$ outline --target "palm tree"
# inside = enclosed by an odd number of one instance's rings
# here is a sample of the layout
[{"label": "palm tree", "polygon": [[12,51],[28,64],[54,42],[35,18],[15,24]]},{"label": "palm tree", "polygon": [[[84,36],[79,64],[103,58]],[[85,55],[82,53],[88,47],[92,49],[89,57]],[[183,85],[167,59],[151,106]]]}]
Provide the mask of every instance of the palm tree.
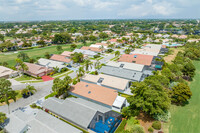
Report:
[{"label": "palm tree", "polygon": [[82,63],[84,59],[84,55],[81,53],[74,52],[76,53],[72,54],[71,55],[71,59],[72,59],[74,63]]},{"label": "palm tree", "polygon": [[102,51],[104,51],[104,46],[102,44],[99,49]]},{"label": "palm tree", "polygon": [[97,60],[94,65],[95,67],[95,69],[100,69],[100,65],[101,67],[100,63],[100,62],[101,61]]},{"label": "palm tree", "polygon": [[85,71],[83,67],[79,67],[79,69],[77,71],[77,79],[78,79],[84,75],[85,73]]},{"label": "palm tree", "polygon": [[7,118],[5,113],[0,112],[0,124],[5,122],[5,121]]},{"label": "palm tree", "polygon": [[8,113],[10,113],[9,104],[10,104],[10,100],[14,100],[14,102],[16,102],[16,98],[17,94],[14,90],[13,91],[11,87],[11,83],[10,81],[5,79],[6,78],[1,78],[0,81],[0,101],[1,103],[5,102],[8,106]]},{"label": "palm tree", "polygon": [[27,60],[28,58],[29,60],[29,57],[26,53],[22,52],[20,52],[17,57],[18,58],[19,58],[23,61]]},{"label": "palm tree", "polygon": [[17,58],[16,61],[18,70],[22,70],[23,74],[25,73],[23,72],[28,70],[28,67],[21,59]]},{"label": "palm tree", "polygon": [[26,95],[27,93],[30,97],[30,95],[35,93],[36,92],[38,91],[33,87],[35,86],[32,86],[28,85],[29,86],[26,86],[25,90],[26,88],[27,92]]},{"label": "palm tree", "polygon": [[117,57],[120,55],[120,51],[116,51],[115,54],[116,58]]},{"label": "palm tree", "polygon": [[108,48],[112,48],[113,49],[115,45],[114,44],[110,44],[109,43]]},{"label": "palm tree", "polygon": [[87,60],[85,60],[84,64],[86,72],[87,71],[88,71],[90,66],[91,69],[93,64],[88,58]]},{"label": "palm tree", "polygon": [[54,73],[55,73],[59,72],[59,68],[56,66],[57,67],[53,67],[53,69]]}]

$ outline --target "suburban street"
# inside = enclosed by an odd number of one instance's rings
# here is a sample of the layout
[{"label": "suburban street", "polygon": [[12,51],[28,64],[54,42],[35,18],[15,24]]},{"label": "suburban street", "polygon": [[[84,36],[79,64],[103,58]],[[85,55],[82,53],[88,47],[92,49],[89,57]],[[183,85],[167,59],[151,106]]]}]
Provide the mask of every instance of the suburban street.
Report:
[{"label": "suburban street", "polygon": [[[23,107],[28,105],[41,98],[42,98],[51,93],[51,89],[52,87],[53,81],[46,81],[48,82],[43,82],[31,84],[32,85],[37,89],[37,92],[33,95],[25,99],[23,98],[20,99],[15,102],[10,103],[10,112],[11,112],[16,109],[20,107]],[[24,84],[20,85],[13,86],[11,87],[15,89],[15,90],[19,90],[25,88],[25,86],[28,84]],[[8,106],[6,105],[2,106],[0,106],[0,112],[8,113]]]}]

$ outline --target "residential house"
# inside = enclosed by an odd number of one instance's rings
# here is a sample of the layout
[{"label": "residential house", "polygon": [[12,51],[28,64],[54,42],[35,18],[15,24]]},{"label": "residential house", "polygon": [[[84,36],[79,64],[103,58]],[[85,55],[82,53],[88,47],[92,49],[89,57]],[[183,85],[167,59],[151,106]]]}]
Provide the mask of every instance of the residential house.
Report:
[{"label": "residential house", "polygon": [[81,33],[74,33],[71,35],[76,37],[79,36],[83,36],[83,34]]},{"label": "residential house", "polygon": [[143,65],[150,66],[154,56],[150,55],[136,54],[130,54],[132,55],[127,54],[123,54],[123,56],[122,54],[118,61],[121,62],[126,62],[139,64]]},{"label": "residential house", "polygon": [[81,47],[81,50],[88,50],[92,51],[96,53],[101,53],[105,51],[105,50],[102,49],[97,47],[92,47],[85,46]]},{"label": "residential house", "polygon": [[66,64],[62,62],[52,60],[48,59],[41,58],[38,60],[38,64],[52,69],[57,67],[58,69],[59,67],[59,73],[61,70],[62,69],[66,67]]},{"label": "residential house", "polygon": [[107,41],[111,44],[114,44],[116,46],[114,47],[119,47],[123,44],[118,42],[117,43],[117,39],[111,39]]},{"label": "residential house", "polygon": [[28,70],[23,72],[34,77],[41,77],[48,74],[53,71],[53,70],[47,67],[35,64],[31,63],[24,62],[24,64],[26,64],[28,68]]},{"label": "residential house", "polygon": [[108,49],[108,45],[110,44],[102,43],[98,43],[90,45],[90,47],[99,48],[101,49],[103,47],[104,50]]},{"label": "residential house", "polygon": [[160,50],[162,47],[162,45],[151,44],[147,44],[143,46],[142,49],[136,49],[132,52],[130,53],[133,54],[139,54],[150,55],[157,56],[159,54]]},{"label": "residential house", "polygon": [[[65,56],[69,59],[71,59],[71,54],[74,54],[74,52],[64,51],[61,55]],[[85,60],[88,56],[86,55],[84,55]]]},{"label": "residential house", "polygon": [[65,56],[69,58],[71,57],[71,53],[72,54],[75,52],[64,51],[61,55]]},{"label": "residential house", "polygon": [[155,37],[160,38],[162,37],[162,34],[156,34]]},{"label": "residential house", "polygon": [[66,64],[70,66],[74,65],[73,64],[73,61],[71,59],[70,60],[68,56],[60,55],[55,54],[53,55],[52,55],[50,59],[52,60],[61,62]]},{"label": "residential house", "polygon": [[82,131],[53,116],[41,110],[37,110],[26,112],[19,110],[15,111],[15,112],[8,115],[8,119],[1,125],[7,132],[12,133],[25,133],[23,132],[30,133],[65,133],[66,131],[72,133],[83,133]]},{"label": "residential house", "polygon": [[146,65],[136,64],[136,63],[122,62],[117,62],[111,61],[106,64],[108,66],[117,67],[118,68],[131,70],[138,71],[142,72],[144,70],[144,66]]},{"label": "residential house", "polygon": [[96,55],[98,55],[98,53],[88,50],[78,49],[76,49],[72,52],[76,53],[74,52],[81,53],[84,55],[87,55],[88,57],[92,57],[92,58]]},{"label": "residential house", "polygon": [[84,82],[80,82],[75,85],[71,87],[73,88],[70,90],[70,94],[90,101],[98,104],[109,108],[113,110],[116,110],[121,111],[122,108],[126,106],[126,99],[124,98],[119,105],[120,106],[113,106],[114,103],[117,98],[118,100],[118,92],[115,90],[111,89],[98,85],[90,83]]},{"label": "residential house", "polygon": [[5,79],[18,76],[18,72],[6,67],[2,66],[0,66],[0,78],[7,78]]},{"label": "residential house", "polygon": [[118,67],[106,66],[102,66],[102,68],[98,71],[101,73],[112,76],[121,78],[126,79],[130,81],[137,81],[139,82],[145,80],[143,79],[149,75],[144,75],[143,72],[135,71],[126,69],[116,68]]},{"label": "residential house", "polygon": [[95,75],[87,74],[81,78],[81,82],[82,81],[95,84],[105,87],[116,90],[120,92],[124,92],[126,90],[130,87],[131,83],[129,80],[116,77],[103,74]]},{"label": "residential house", "polygon": [[42,105],[44,109],[62,118],[71,123],[88,131],[89,132],[105,132],[109,133],[110,132],[114,132],[117,127],[120,123],[121,119],[121,115],[120,114],[113,111],[111,109],[89,101],[84,99],[78,98],[68,98],[64,100],[59,99],[55,98],[51,97],[53,98],[48,98]]}]

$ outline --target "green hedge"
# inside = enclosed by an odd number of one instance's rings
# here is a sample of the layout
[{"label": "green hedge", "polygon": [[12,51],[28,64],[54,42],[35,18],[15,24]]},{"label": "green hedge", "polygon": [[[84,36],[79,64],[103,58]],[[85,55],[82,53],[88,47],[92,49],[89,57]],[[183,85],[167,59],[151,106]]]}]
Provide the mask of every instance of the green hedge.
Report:
[{"label": "green hedge", "polygon": [[120,132],[124,131],[125,126],[127,122],[126,118],[125,120],[124,118],[121,123],[116,130],[115,133],[122,133]]},{"label": "green hedge", "polygon": [[50,94],[46,96],[45,95],[45,99],[49,99],[47,98],[52,97],[56,95],[56,93],[54,92]]}]

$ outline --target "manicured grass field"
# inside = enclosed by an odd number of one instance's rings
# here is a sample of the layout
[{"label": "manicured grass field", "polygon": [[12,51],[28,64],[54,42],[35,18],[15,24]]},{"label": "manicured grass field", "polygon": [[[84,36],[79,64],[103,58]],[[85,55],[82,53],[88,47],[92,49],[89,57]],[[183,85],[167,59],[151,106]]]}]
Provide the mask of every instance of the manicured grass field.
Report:
[{"label": "manicured grass field", "polygon": [[15,78],[16,81],[22,81],[29,80],[33,80],[33,78],[29,76],[25,75],[23,75],[23,76]]},{"label": "manicured grass field", "polygon": [[168,128],[169,133],[200,133],[200,61],[195,61],[194,64],[197,70],[196,69],[196,74],[193,80],[190,84],[190,87],[193,95],[191,99],[189,100],[189,104],[183,107],[172,106],[171,109],[171,120],[169,124],[169,130]]},{"label": "manicured grass field", "polygon": [[[27,53],[30,58],[36,58],[34,59],[41,57],[43,58],[46,52],[49,52],[49,54],[60,54],[64,51],[68,51],[72,50],[70,48],[70,44],[64,44],[66,45],[62,45],[62,49],[64,50],[60,51],[57,51],[56,46],[51,46],[42,48],[38,48],[27,50],[23,50],[23,52]],[[1,53],[0,56],[0,62],[6,62],[10,65],[8,66],[14,66],[16,62],[15,63],[15,59],[16,59],[19,52],[20,51],[17,51],[18,53],[11,52],[7,53]],[[84,45],[80,43],[76,44],[78,45],[77,48],[79,48]],[[90,42],[85,45],[87,46],[89,45],[93,42]]]},{"label": "manicured grass field", "polygon": [[[49,46],[51,47],[38,48],[27,50],[22,51],[26,53],[27,53],[30,58],[34,58],[36,59],[38,57],[44,57],[45,52],[49,52],[49,54],[59,54],[60,52],[56,50],[56,46]],[[9,53],[4,53],[0,54],[0,61],[3,62],[5,61],[6,62],[10,65],[8,66],[14,66],[15,64],[15,60],[17,57],[18,53],[11,52]],[[66,50],[70,50],[70,46],[68,45],[62,45],[63,51]]]}]

